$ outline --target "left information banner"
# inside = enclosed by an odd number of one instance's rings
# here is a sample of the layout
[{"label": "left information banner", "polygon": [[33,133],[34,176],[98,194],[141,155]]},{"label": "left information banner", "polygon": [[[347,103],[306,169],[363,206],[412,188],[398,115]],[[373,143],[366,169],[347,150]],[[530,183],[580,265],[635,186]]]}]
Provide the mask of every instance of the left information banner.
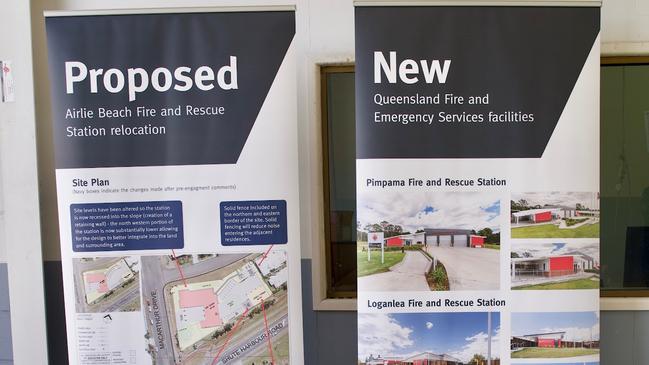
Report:
[{"label": "left information banner", "polygon": [[93,14],[81,13],[46,13],[46,17],[60,234],[68,341],[69,363],[83,365],[116,364],[302,364],[296,94],[294,45],[295,15],[293,8],[246,9],[220,9],[204,12],[177,12]]}]

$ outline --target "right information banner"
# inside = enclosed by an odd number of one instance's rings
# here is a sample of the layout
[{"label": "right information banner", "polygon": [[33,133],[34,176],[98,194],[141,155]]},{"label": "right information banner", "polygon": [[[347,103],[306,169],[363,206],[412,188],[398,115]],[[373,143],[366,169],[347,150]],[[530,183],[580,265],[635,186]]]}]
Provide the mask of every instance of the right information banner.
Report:
[{"label": "right information banner", "polygon": [[468,365],[529,364],[599,364],[600,207],[599,202],[599,123],[600,9],[595,3],[591,6],[557,7],[473,6],[365,6],[358,3],[355,11],[356,43],[356,101],[358,268],[358,364]]}]

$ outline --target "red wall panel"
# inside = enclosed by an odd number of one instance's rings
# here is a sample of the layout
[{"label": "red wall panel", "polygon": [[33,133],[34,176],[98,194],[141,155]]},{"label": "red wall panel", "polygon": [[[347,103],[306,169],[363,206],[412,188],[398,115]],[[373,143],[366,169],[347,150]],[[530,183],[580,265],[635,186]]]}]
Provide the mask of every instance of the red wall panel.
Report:
[{"label": "red wall panel", "polygon": [[548,348],[552,348],[555,347],[555,343],[556,343],[554,339],[541,339],[539,338],[537,343],[538,347]]},{"label": "red wall panel", "polygon": [[400,237],[392,237],[387,239],[386,244],[389,247],[399,247],[403,246],[403,239]]},{"label": "red wall panel", "polygon": [[485,239],[485,237],[472,235],[470,237],[470,243],[471,247],[483,247]]},{"label": "red wall panel", "polygon": [[550,272],[561,271],[566,271],[573,272],[574,270],[573,263],[574,265],[574,258],[571,256],[564,256],[560,257],[550,257]]},{"label": "red wall panel", "polygon": [[547,222],[552,220],[552,213],[549,211],[545,212],[543,212],[535,214],[535,222]]}]

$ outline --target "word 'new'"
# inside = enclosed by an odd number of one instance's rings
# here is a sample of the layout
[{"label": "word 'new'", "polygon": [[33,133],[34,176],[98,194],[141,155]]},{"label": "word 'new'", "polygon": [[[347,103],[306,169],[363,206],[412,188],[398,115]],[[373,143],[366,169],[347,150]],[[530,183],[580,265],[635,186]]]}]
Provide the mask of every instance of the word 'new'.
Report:
[{"label": "word 'new'", "polygon": [[382,76],[383,74],[389,83],[397,83],[397,77],[405,84],[413,84],[420,81],[420,76],[423,76],[424,81],[429,84],[434,83],[436,78],[438,83],[445,84],[451,65],[451,60],[444,60],[443,63],[439,60],[434,60],[430,61],[424,60],[417,61],[410,59],[405,59],[398,63],[397,60],[397,54],[394,50],[389,52],[389,62],[385,57],[384,53],[379,51],[374,51],[374,83],[382,83]]}]

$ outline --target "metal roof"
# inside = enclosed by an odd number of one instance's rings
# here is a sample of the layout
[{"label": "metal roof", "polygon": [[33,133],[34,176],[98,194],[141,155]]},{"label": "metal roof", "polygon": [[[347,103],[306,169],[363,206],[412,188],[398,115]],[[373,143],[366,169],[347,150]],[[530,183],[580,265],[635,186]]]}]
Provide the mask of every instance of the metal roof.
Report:
[{"label": "metal roof", "polygon": [[404,361],[423,360],[421,359],[428,360],[444,360],[456,362],[460,362],[462,361],[458,359],[446,354],[436,354],[429,352],[422,352],[422,353],[409,357],[403,360]]},{"label": "metal roof", "polygon": [[562,331],[563,332],[551,332],[535,334],[530,334],[518,336],[511,336],[514,338],[530,341],[534,341],[534,339],[538,339],[540,337],[556,335],[560,335],[561,337],[565,336],[566,332]]},{"label": "metal roof", "polygon": [[515,212],[512,213],[513,216],[518,217],[526,216],[546,212],[555,212],[560,211],[563,209],[561,208],[553,207],[551,208],[542,208],[532,209]]},{"label": "metal roof", "polygon": [[555,256],[546,256],[532,257],[512,258],[511,260],[514,262],[523,262],[538,261],[545,260],[553,258],[566,257],[575,257],[579,255],[557,255]]},{"label": "metal roof", "polygon": [[455,229],[451,228],[439,229],[435,229],[425,228],[423,232],[427,235],[468,235],[472,234],[472,230],[462,229]]}]

